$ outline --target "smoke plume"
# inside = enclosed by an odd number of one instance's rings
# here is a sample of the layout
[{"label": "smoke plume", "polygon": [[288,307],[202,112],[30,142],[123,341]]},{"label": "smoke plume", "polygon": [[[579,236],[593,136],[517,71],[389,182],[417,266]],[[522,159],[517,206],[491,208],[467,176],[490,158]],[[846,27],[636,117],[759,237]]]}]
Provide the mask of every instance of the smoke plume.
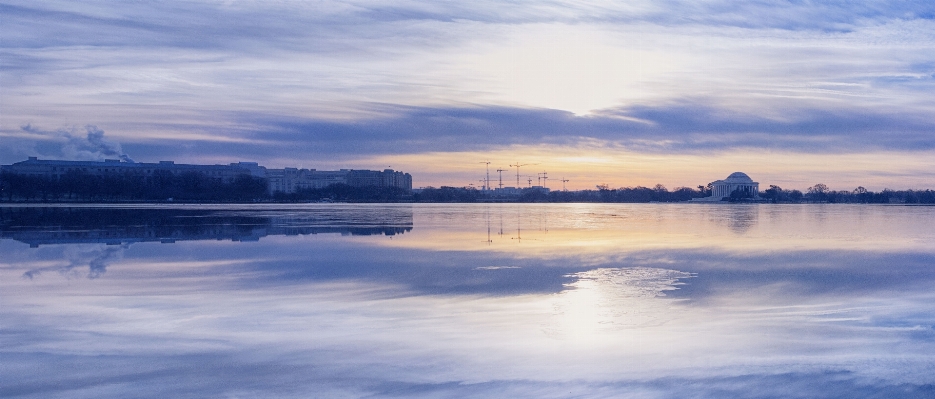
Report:
[{"label": "smoke plume", "polygon": [[117,158],[130,163],[134,162],[129,156],[125,154],[119,144],[105,139],[103,130],[94,125],[86,125],[82,133],[79,128],[62,129],[52,132],[43,131],[28,124],[20,127],[23,130],[32,133],[60,136],[64,141],[60,148],[62,159],[71,160],[92,160],[97,161],[109,158]]}]

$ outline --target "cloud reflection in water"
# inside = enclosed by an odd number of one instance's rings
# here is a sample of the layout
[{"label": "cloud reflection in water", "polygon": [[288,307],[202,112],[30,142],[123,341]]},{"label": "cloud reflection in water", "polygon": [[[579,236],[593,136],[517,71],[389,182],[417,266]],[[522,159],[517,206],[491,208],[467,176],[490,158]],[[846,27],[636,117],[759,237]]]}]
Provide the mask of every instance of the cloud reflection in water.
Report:
[{"label": "cloud reflection in water", "polygon": [[68,265],[54,266],[47,266],[31,269],[23,273],[23,277],[32,279],[47,271],[55,271],[63,275],[74,276],[78,275],[78,268],[88,267],[87,278],[92,279],[98,278],[105,273],[108,265],[120,260],[123,256],[124,251],[130,246],[127,244],[116,246],[101,244],[89,244],[91,245],[71,246],[63,250],[63,257],[68,261]]},{"label": "cloud reflection in water", "polygon": [[[932,210],[921,208],[746,207],[739,214],[750,223],[740,232],[729,222],[736,213],[732,208],[661,206],[543,206],[518,209],[511,205],[487,207],[412,206],[412,230],[401,236],[343,236],[338,234],[268,235],[255,242],[203,240],[133,243],[96,279],[63,279],[50,272],[23,280],[22,273],[62,264],[74,243],[32,247],[2,239],[0,332],[4,374],[16,383],[0,388],[3,397],[162,396],[385,396],[418,397],[524,396],[761,397],[931,397],[935,366],[935,292],[935,252],[923,242],[931,237]],[[500,215],[508,226],[522,226],[522,244],[499,232]],[[39,375],[27,371],[41,368],[57,371]],[[486,241],[488,215],[495,228]],[[882,226],[886,238],[871,234]]]}]

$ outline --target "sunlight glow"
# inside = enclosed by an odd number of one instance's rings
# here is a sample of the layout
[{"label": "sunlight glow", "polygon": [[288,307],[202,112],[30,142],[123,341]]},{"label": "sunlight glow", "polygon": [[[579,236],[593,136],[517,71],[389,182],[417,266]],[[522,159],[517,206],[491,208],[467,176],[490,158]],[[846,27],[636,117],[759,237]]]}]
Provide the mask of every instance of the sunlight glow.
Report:
[{"label": "sunlight glow", "polygon": [[657,80],[685,61],[672,54],[641,48],[639,35],[635,33],[618,34],[612,42],[606,39],[613,34],[604,29],[584,28],[580,26],[557,24],[538,24],[531,26],[523,26],[506,33],[506,41],[490,43],[491,48],[470,52],[466,58],[457,61],[475,74],[482,81],[486,81],[490,92],[487,101],[572,111],[578,115],[587,115],[590,111],[619,105],[622,99],[643,96],[641,83],[646,80]]},{"label": "sunlight glow", "polygon": [[561,190],[561,178],[569,179],[566,186],[569,190],[592,189],[597,185],[607,183],[611,188],[642,185],[649,188],[661,183],[670,190],[683,186],[692,188],[723,178],[735,171],[743,171],[759,183],[762,191],[775,184],[786,189],[805,190],[815,184],[824,183],[834,190],[852,190],[859,185],[871,190],[935,187],[935,150],[908,153],[884,151],[855,154],[818,154],[752,149],[741,151],[717,151],[682,154],[657,154],[629,150],[612,144],[599,145],[591,144],[575,146],[547,145],[517,145],[487,152],[441,152],[359,158],[354,162],[365,165],[389,165],[414,174],[414,187],[448,185],[481,187],[479,180],[485,178],[485,169],[475,161],[490,160],[492,188],[499,185],[499,174],[493,172],[502,168],[503,184],[511,187],[516,185],[516,169],[508,166],[517,162],[535,164],[520,168],[521,187],[527,186],[529,177],[536,186],[538,173],[548,172],[547,188]]}]

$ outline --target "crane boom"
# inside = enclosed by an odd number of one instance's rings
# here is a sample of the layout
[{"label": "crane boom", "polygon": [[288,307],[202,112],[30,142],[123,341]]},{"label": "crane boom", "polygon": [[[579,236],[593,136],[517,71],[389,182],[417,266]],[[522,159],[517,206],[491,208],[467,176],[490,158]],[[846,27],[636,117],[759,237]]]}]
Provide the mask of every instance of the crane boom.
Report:
[{"label": "crane boom", "polygon": [[529,164],[519,164],[518,162],[515,164],[511,164],[510,167],[516,167],[516,176],[517,186],[515,187],[519,188],[520,186],[520,180],[519,169],[521,166],[538,165],[537,163]]},{"label": "crane boom", "polygon": [[484,184],[484,190],[489,190],[489,166],[491,162],[488,160],[489,161],[479,162],[480,163],[486,164],[486,178]]}]

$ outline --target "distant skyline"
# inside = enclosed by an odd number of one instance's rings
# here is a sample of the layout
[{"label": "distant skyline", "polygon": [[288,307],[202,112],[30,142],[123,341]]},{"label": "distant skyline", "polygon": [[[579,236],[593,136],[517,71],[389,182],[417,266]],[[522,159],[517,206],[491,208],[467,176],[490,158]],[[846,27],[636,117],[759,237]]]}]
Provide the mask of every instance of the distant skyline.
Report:
[{"label": "distant skyline", "polygon": [[506,185],[515,185],[514,162],[536,164],[519,170],[525,176],[548,171],[550,188],[560,189],[563,176],[569,189],[664,184],[669,188],[705,184],[741,170],[762,184],[802,189],[821,182],[835,190],[935,188],[935,4],[928,2],[728,2],[724,1],[568,2],[285,2],[281,3],[229,1],[120,3],[80,1],[0,1],[0,163],[9,164],[34,156],[46,159],[101,159],[124,155],[139,162],[227,163],[251,160],[270,167],[394,169],[412,173],[414,186],[482,184],[488,159],[494,183],[501,167]]}]

